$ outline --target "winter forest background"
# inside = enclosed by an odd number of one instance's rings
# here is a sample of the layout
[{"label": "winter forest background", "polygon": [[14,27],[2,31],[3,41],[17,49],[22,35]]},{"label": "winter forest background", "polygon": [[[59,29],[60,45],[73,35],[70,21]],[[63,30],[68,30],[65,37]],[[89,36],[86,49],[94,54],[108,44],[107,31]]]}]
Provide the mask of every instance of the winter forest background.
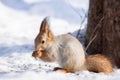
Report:
[{"label": "winter forest background", "polygon": [[89,0],[38,0],[0,0],[0,80],[33,80],[37,79],[42,80],[89,80],[120,80],[120,70],[118,69],[114,69],[114,72],[108,75],[104,75],[103,73],[95,73],[87,71],[78,72],[74,73],[66,73],[68,74],[58,72],[54,72],[52,71],[53,67],[58,66],[60,66],[56,63],[46,63],[40,60],[36,60],[31,56],[32,52],[34,49],[34,40],[36,36],[39,31],[39,28],[40,24],[44,17],[49,16],[50,16],[50,22],[51,28],[54,34],[58,35],[66,33],[72,33],[75,37],[77,34],[77,30],[78,32],[80,28],[80,34],[81,40],[84,46],[84,38],[86,29],[87,19],[88,8],[89,4]]}]

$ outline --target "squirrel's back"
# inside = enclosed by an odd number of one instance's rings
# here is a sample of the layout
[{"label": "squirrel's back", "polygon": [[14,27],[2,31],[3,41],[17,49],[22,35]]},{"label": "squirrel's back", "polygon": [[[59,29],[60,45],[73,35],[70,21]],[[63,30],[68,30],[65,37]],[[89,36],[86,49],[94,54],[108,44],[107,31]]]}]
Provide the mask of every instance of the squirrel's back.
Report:
[{"label": "squirrel's back", "polygon": [[59,52],[58,50],[59,60],[58,61],[61,66],[65,68],[70,69],[73,71],[76,71],[83,70],[83,67],[85,69],[84,65],[85,59],[85,55],[84,50],[82,45],[76,38],[69,34],[65,34],[63,35],[57,36],[55,39],[56,43],[60,44],[59,45],[59,50],[58,48]]}]

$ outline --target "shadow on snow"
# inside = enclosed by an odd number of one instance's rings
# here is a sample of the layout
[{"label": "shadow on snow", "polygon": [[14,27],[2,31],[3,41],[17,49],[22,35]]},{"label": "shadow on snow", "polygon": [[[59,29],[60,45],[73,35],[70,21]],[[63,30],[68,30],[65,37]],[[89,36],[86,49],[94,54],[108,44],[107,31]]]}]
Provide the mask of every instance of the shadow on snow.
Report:
[{"label": "shadow on snow", "polygon": [[0,56],[11,55],[9,54],[16,53],[27,53],[31,52],[31,54],[34,48],[34,46],[30,44],[18,45],[13,45],[11,46],[0,44],[1,45],[0,48]]}]

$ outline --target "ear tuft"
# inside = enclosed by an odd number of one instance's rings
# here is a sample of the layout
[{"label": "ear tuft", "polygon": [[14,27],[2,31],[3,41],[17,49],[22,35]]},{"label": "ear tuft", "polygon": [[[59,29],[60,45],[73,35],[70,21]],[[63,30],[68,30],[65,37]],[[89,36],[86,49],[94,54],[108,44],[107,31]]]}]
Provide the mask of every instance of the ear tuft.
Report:
[{"label": "ear tuft", "polygon": [[48,34],[46,35],[50,38],[48,39],[52,41],[53,39],[54,41],[54,36],[51,30],[50,29],[49,21],[49,17],[45,17],[42,22],[40,28],[40,35],[44,34]]},{"label": "ear tuft", "polygon": [[49,17],[45,17],[42,22],[41,27],[43,23],[43,26],[45,24],[49,24]]},{"label": "ear tuft", "polygon": [[49,17],[45,17],[42,22],[40,28],[40,32],[47,32],[49,28]]}]

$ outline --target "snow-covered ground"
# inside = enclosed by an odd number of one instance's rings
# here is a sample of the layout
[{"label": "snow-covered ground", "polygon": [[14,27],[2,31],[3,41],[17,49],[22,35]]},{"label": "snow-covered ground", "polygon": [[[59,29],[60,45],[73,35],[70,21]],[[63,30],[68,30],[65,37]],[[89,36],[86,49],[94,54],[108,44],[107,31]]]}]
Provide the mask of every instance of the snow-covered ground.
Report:
[{"label": "snow-covered ground", "polygon": [[[51,71],[56,66],[60,66],[56,63],[46,63],[40,60],[36,60],[32,57],[31,56],[32,52],[34,49],[34,39],[36,36],[39,30],[39,28],[41,21],[44,17],[48,16],[52,17],[50,19],[51,28],[55,35],[58,35],[70,32],[73,33],[77,31],[80,28],[81,22],[83,19],[84,13],[87,12],[88,6],[88,0],[38,0],[0,0],[0,80],[120,80],[120,70],[115,68],[114,72],[108,75],[104,75],[103,73],[94,73],[87,71],[78,72],[74,73],[69,73],[65,74],[65,73]],[[80,32],[83,32],[86,21],[85,21],[82,26],[82,31]]]}]

